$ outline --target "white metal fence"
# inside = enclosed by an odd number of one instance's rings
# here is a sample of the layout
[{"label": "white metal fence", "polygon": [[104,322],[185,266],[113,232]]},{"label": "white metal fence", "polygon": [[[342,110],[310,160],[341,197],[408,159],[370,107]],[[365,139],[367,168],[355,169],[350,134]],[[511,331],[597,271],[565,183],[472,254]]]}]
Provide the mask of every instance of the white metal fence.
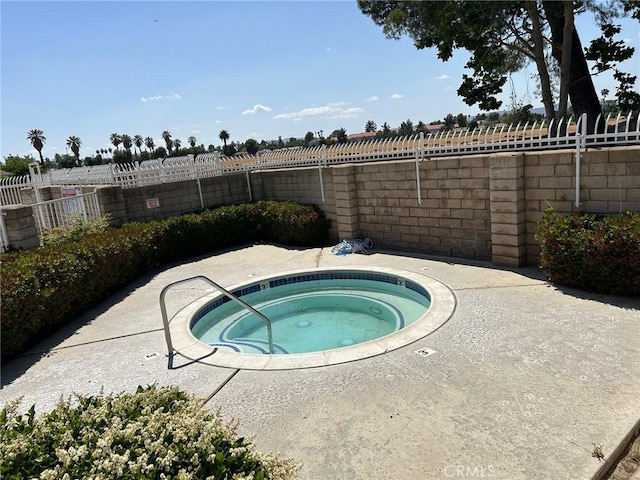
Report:
[{"label": "white metal fence", "polygon": [[80,222],[97,220],[102,216],[96,191],[89,193],[42,202],[39,202],[32,205],[34,217],[36,221],[36,226],[39,236],[57,227],[72,227]]},{"label": "white metal fence", "polygon": [[23,188],[31,188],[32,184],[30,175],[22,175],[20,176],[16,176],[0,178],[0,206],[16,204],[21,204],[21,199],[20,190]]},{"label": "white metal fence", "polygon": [[[32,175],[39,185],[116,185],[128,188],[186,180],[199,180],[203,178],[263,169],[309,166],[319,167],[340,163],[411,159],[427,160],[433,157],[484,153],[565,148],[578,150],[588,147],[640,144],[640,124],[637,111],[624,115],[598,117],[595,122],[595,133],[586,133],[586,115],[557,124],[542,122],[541,123],[493,126],[488,128],[464,129],[452,131],[373,140],[307,148],[287,148],[274,151],[263,151],[255,155],[240,154],[233,157],[222,157],[218,152],[138,162],[127,164],[114,164],[53,170],[41,175]],[[5,196],[14,200],[13,193],[5,193],[5,186],[0,183],[3,205]]]}]

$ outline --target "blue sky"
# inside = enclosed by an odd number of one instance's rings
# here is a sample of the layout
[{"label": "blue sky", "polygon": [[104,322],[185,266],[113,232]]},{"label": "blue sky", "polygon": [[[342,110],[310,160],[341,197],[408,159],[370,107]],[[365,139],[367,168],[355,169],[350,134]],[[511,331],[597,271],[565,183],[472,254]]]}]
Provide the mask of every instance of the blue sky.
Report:
[{"label": "blue sky", "polygon": [[[201,145],[221,144],[217,134],[225,128],[233,141],[301,137],[308,131],[328,133],[343,126],[349,134],[363,131],[367,119],[397,127],[406,119],[428,122],[442,118],[448,113],[477,114],[479,108],[466,106],[456,95],[466,60],[465,52],[456,53],[449,63],[440,62],[433,51],[417,51],[409,39],[387,40],[371,19],[360,12],[355,1],[205,1],[183,2],[157,1],[101,1],[1,1],[1,156],[35,154],[26,138],[27,130],[41,128],[47,138],[44,157],[65,152],[65,141],[71,134],[82,138],[81,158],[109,145],[110,133],[150,136],[161,146],[161,131],[168,130],[185,145],[192,134]],[[520,101],[538,106],[534,81],[526,78],[536,70],[531,66],[513,81]],[[626,19],[620,37],[639,49],[639,22]],[[584,46],[595,34],[593,22],[579,17],[577,24]],[[616,90],[609,76],[596,79],[596,89]],[[625,66],[626,71],[640,73],[639,52]],[[509,95],[507,90],[503,97],[507,107]]]}]

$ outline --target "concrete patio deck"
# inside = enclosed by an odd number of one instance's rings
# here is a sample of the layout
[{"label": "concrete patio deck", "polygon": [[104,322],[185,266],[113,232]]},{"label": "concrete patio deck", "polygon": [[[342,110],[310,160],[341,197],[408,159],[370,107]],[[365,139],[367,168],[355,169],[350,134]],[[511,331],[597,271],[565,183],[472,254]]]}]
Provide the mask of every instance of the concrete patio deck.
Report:
[{"label": "concrete patio deck", "polygon": [[[333,256],[328,248],[294,249],[268,245],[256,245],[214,254],[157,271],[142,278],[15,361],[2,365],[1,404],[22,395],[27,406],[35,403],[38,413],[50,409],[62,394],[133,391],[140,384],[176,385],[207,399],[222,385],[206,406],[220,411],[225,418],[239,420],[241,434],[254,434],[259,450],[277,451],[302,463],[300,479],[445,479],[449,478],[538,479],[590,479],[601,465],[592,455],[594,444],[600,444],[607,458],[640,417],[640,299],[604,296],[551,286],[536,268],[502,269],[480,262],[379,251],[366,255]],[[450,320],[433,333],[412,344],[375,357],[337,365],[307,369],[272,371],[236,370],[189,362],[177,355],[172,370],[168,367],[158,299],[163,287],[173,281],[202,274],[225,286],[288,270],[335,266],[371,266],[393,268],[433,277],[451,288],[458,304]],[[178,308],[177,300],[184,301],[203,293],[186,284],[169,304],[169,312]],[[436,352],[426,357],[415,352],[424,346]]]}]

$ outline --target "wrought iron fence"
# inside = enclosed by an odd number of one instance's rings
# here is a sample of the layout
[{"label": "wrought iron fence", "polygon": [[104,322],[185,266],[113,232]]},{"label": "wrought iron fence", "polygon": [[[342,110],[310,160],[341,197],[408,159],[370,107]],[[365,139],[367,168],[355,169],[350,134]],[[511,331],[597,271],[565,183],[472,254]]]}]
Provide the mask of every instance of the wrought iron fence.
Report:
[{"label": "wrought iron fence", "polygon": [[587,115],[566,121],[517,124],[454,130],[451,131],[372,140],[306,148],[299,147],[260,152],[256,155],[239,154],[233,157],[221,156],[218,152],[122,164],[114,164],[54,170],[41,175],[41,185],[117,185],[128,188],[186,180],[198,180],[209,177],[267,169],[308,166],[319,167],[342,163],[410,159],[428,160],[435,157],[500,152],[552,149],[575,149],[577,157],[580,150],[589,147],[640,144],[640,124],[637,111],[626,115],[596,117],[594,133],[586,133]]},{"label": "wrought iron fence", "polygon": [[72,227],[80,222],[98,220],[102,215],[96,192],[82,194],[43,202],[39,202],[32,205],[37,230],[39,236],[55,228],[62,227]]},{"label": "wrought iron fence", "polygon": [[16,176],[0,178],[0,205],[3,206],[15,204],[21,204],[21,199],[20,190],[24,188],[32,188],[31,176],[27,175],[22,175],[20,176]]}]

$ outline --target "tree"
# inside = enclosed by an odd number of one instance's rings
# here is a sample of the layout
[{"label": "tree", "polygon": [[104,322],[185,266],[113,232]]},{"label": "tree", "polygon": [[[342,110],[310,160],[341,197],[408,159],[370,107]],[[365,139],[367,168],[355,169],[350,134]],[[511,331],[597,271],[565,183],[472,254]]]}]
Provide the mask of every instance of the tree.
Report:
[{"label": "tree", "polygon": [[79,137],[75,136],[69,136],[66,142],[67,147],[69,147],[75,156],[77,165],[80,166],[81,164],[79,156],[82,143]]},{"label": "tree", "polygon": [[130,154],[131,152],[132,143],[132,139],[129,135],[125,134],[124,133],[121,137],[121,141],[124,149]]},{"label": "tree", "polygon": [[416,133],[427,133],[428,131],[427,126],[423,121],[419,121],[416,126],[415,129]]},{"label": "tree", "polygon": [[[636,110],[640,109],[640,94],[632,89],[638,77],[620,71],[617,67],[619,63],[632,57],[635,49],[626,46],[624,41],[616,41],[612,38],[621,31],[620,27],[615,25],[607,24],[602,27],[602,35],[591,42],[590,46],[586,50],[586,58],[596,62],[593,68],[596,72],[594,76],[603,71],[614,70],[613,76],[618,82],[616,93],[618,109],[622,111]],[[606,105],[607,109],[612,108],[606,101],[606,97],[610,92],[606,89],[601,90],[603,107]],[[637,6],[636,14],[640,10],[640,6]]]},{"label": "tree", "polygon": [[181,146],[181,140],[177,138],[173,140],[173,147],[175,148],[175,152],[177,156],[179,154],[179,150]]},{"label": "tree", "polygon": [[[595,11],[601,27],[605,30],[621,9],[639,16],[640,7],[631,0],[613,0],[606,5],[596,2],[579,2],[546,0],[525,2],[517,1],[487,2],[468,1],[446,2],[424,2],[381,0],[357,0],[361,11],[379,25],[388,38],[399,38],[405,34],[409,35],[418,49],[435,47],[439,59],[446,61],[452,57],[454,49],[465,49],[472,55],[465,66],[473,71],[472,75],[463,74],[463,80],[458,93],[468,105],[478,104],[482,110],[498,109],[502,103],[495,98],[503,89],[509,74],[517,71],[531,61],[535,64],[547,120],[560,119],[565,114],[568,97],[576,116],[587,112],[591,129],[601,109],[574,21],[574,16],[583,13],[587,6]],[[559,92],[554,99],[552,78],[554,69],[559,71]],[[614,51],[620,51],[623,47],[614,43],[611,36],[604,35],[603,42]],[[607,49],[593,48],[593,58],[606,58]],[[630,79],[623,74],[618,74],[617,80],[628,87]]]},{"label": "tree", "polygon": [[522,106],[515,109],[511,112],[504,114],[501,119],[502,122],[510,124],[521,124],[523,125],[527,123],[541,122],[544,118],[541,114],[537,114],[532,112],[531,111],[533,107],[530,103],[526,105]]},{"label": "tree", "polygon": [[348,138],[347,132],[345,128],[340,128],[335,132],[336,134],[337,141],[339,144],[343,144],[347,142]]},{"label": "tree", "polygon": [[31,143],[34,149],[38,152],[40,159],[40,165],[44,167],[44,160],[42,154],[42,148],[46,142],[46,138],[44,135],[42,130],[37,129],[33,129],[28,131],[27,138]]},{"label": "tree", "polygon": [[171,139],[171,133],[168,131],[163,131],[161,135],[161,136],[165,142],[166,146],[166,150],[168,151],[169,155],[171,155],[173,147],[173,143]]},{"label": "tree", "polygon": [[462,113],[459,113],[456,117],[456,122],[458,125],[458,127],[463,128],[467,126],[467,116]]},{"label": "tree", "polygon": [[29,174],[29,164],[34,162],[35,160],[31,155],[23,156],[13,155],[9,155],[4,157],[4,161],[1,169],[7,172],[11,172],[16,175],[24,175]]},{"label": "tree", "polygon": [[312,141],[314,140],[315,136],[313,132],[309,131],[305,134],[304,140],[307,144]]},{"label": "tree", "polygon": [[384,122],[379,133],[383,138],[387,138],[391,136],[392,132],[390,127],[387,122]]},{"label": "tree", "polygon": [[195,136],[189,136],[187,140],[190,145],[192,150],[195,150],[197,140]]},{"label": "tree", "polygon": [[376,132],[377,128],[377,127],[376,123],[372,120],[368,120],[365,125],[365,132],[369,133],[372,132]]},{"label": "tree", "polygon": [[225,149],[227,145],[227,141],[230,137],[229,133],[225,130],[221,130],[219,134],[219,135],[220,140],[222,140],[224,144]]},{"label": "tree", "polygon": [[155,145],[154,141],[152,137],[149,136],[144,139],[145,146],[147,147],[147,148],[149,152],[153,152],[155,147]]},{"label": "tree", "polygon": [[255,139],[251,138],[250,138],[245,141],[245,146],[247,153],[251,155],[255,155],[257,152],[259,148],[259,144],[258,143]]},{"label": "tree", "polygon": [[406,121],[402,122],[397,133],[401,136],[409,136],[414,134],[413,124],[411,120],[407,119]]},{"label": "tree", "polygon": [[110,142],[116,149],[117,150],[119,145],[122,143],[121,135],[117,133],[112,133],[110,136]]},{"label": "tree", "polygon": [[161,146],[157,148],[156,148],[153,155],[156,158],[160,158],[160,159],[168,157],[167,156],[167,152],[165,148]]},{"label": "tree", "polygon": [[455,126],[455,117],[450,113],[445,116],[444,121],[444,125],[442,129],[446,131],[452,130]]},{"label": "tree", "polygon": [[124,149],[122,150],[118,150],[114,151],[113,158],[113,162],[117,163],[118,164],[127,163],[131,163],[132,161],[132,154],[130,150],[131,149]]},{"label": "tree", "polygon": [[76,159],[71,156],[67,154],[62,155],[58,154],[55,154],[55,160],[58,167],[59,168],[72,168],[77,165],[76,164]]},{"label": "tree", "polygon": [[143,137],[140,135],[135,135],[133,138],[133,142],[135,146],[136,146],[138,150],[138,154],[142,153],[141,152],[141,148],[144,143]]}]

